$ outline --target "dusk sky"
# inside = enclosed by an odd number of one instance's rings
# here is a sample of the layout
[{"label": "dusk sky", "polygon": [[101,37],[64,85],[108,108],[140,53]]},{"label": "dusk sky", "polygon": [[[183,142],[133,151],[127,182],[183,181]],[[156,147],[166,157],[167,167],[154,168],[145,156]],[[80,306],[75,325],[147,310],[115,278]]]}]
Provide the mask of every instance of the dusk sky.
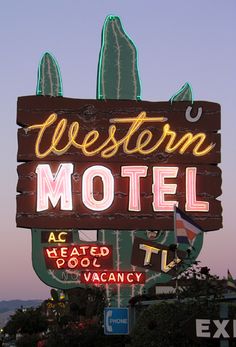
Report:
[{"label": "dusk sky", "polygon": [[43,53],[48,50],[56,57],[61,69],[65,97],[80,98],[96,98],[96,84],[98,59],[101,41],[101,31],[106,16],[111,14],[120,16],[124,28],[137,46],[139,57],[139,70],[142,83],[142,100],[157,101],[167,101],[188,81],[192,86],[195,100],[204,100],[220,103],[222,110],[222,161],[221,165],[223,181],[221,201],[223,206],[223,229],[205,234],[203,247],[198,260],[211,269],[213,274],[226,276],[228,267],[236,278],[236,229],[235,225],[236,207],[236,185],[235,181],[236,163],[236,115],[235,111],[236,91],[236,0],[230,0],[164,0],[125,0],[83,0],[17,1],[9,0],[1,2],[0,23],[0,59],[1,131],[0,142],[2,159],[1,163],[1,193],[0,292],[0,300],[21,299],[46,299],[51,289],[41,282],[34,272],[31,262],[31,237],[30,230],[17,228],[15,224],[17,175],[16,171],[17,135],[16,114],[17,96],[35,95],[38,64]]}]

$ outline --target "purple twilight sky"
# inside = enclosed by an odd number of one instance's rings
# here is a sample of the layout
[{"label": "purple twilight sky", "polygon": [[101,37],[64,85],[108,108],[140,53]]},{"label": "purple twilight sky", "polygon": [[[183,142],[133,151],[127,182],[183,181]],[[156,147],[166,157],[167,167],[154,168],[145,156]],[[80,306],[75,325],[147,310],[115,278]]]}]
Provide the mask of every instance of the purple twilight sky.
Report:
[{"label": "purple twilight sky", "polygon": [[139,54],[139,67],[142,84],[142,100],[166,101],[186,82],[191,83],[195,100],[205,100],[220,103],[222,107],[222,149],[223,193],[221,197],[223,205],[223,229],[205,234],[204,245],[198,260],[211,268],[212,272],[221,276],[226,276],[227,267],[236,278],[236,243],[234,214],[236,214],[236,186],[235,182],[236,162],[235,158],[236,132],[236,116],[235,112],[236,84],[236,2],[232,0],[225,1],[219,0],[178,0],[150,0],[145,2],[140,0],[97,0],[78,1],[80,0],[20,1],[8,0],[1,3],[0,24],[0,59],[1,131],[0,142],[2,159],[1,164],[1,189],[0,296],[0,300],[15,299],[48,298],[50,288],[43,284],[35,274],[31,264],[31,239],[30,230],[17,228],[15,224],[17,165],[16,158],[17,146],[16,105],[18,96],[31,95],[35,94],[38,62],[45,51],[50,51],[57,59],[61,69],[64,88],[64,96],[78,98],[96,98],[96,86],[97,64],[100,47],[102,26],[106,16],[112,14],[120,16],[125,29],[137,46]]}]

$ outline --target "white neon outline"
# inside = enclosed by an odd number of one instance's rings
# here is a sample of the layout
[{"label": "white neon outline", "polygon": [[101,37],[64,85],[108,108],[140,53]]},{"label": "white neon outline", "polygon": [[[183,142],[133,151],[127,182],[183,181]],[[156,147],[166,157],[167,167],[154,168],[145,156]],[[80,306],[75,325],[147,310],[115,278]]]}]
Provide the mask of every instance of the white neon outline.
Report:
[{"label": "white neon outline", "polygon": [[168,194],[176,194],[177,184],[166,184],[165,182],[165,178],[176,178],[178,173],[179,168],[177,167],[153,167],[153,182],[152,186],[153,200],[152,206],[154,211],[173,211],[175,205],[178,206],[178,202],[176,201],[165,201],[165,195]]},{"label": "white neon outline", "polygon": [[[103,211],[109,208],[112,204],[114,200],[114,178],[110,169],[100,165],[95,165],[85,170],[82,179],[82,200],[85,206],[89,209],[95,211]],[[93,179],[97,176],[101,178],[103,183],[103,200],[95,200],[93,196]]]},{"label": "white neon outline", "polygon": [[205,201],[197,201],[196,194],[196,182],[197,168],[195,167],[187,167],[186,170],[186,197],[185,210],[187,211],[204,212],[208,212],[209,210],[209,202]]},{"label": "white neon outline", "polygon": [[[72,269],[77,267],[77,266],[79,262],[77,258],[75,257],[71,257],[67,262],[67,264],[68,268]],[[74,261],[74,266],[73,264]]]},{"label": "white neon outline", "polygon": [[62,258],[58,258],[56,261],[56,265],[58,269],[59,269],[64,266],[65,262],[66,261]]},{"label": "white neon outline", "polygon": [[[85,258],[82,258],[80,262],[80,266],[83,268],[85,268],[89,267],[91,262],[89,258],[87,257],[83,257]],[[86,261],[86,264],[83,263]]]},{"label": "white neon outline", "polygon": [[56,173],[54,175],[52,172],[49,164],[40,164],[36,167],[37,181],[37,206],[36,208],[37,212],[43,211],[49,209],[49,199],[51,202],[54,209],[60,199],[60,210],[72,210],[72,197],[71,180],[71,176],[73,172],[73,167],[74,167],[72,163],[64,163],[59,166]]},{"label": "white neon outline", "polygon": [[129,177],[129,205],[128,210],[131,211],[141,211],[140,187],[140,177],[146,177],[148,168],[147,166],[122,166],[121,169],[121,177]]},{"label": "white neon outline", "polygon": [[[55,248],[50,249],[52,250],[46,249],[46,254],[49,259],[53,258],[54,259],[58,257],[57,250],[57,248],[53,247]],[[52,254],[54,255],[51,255]]]}]

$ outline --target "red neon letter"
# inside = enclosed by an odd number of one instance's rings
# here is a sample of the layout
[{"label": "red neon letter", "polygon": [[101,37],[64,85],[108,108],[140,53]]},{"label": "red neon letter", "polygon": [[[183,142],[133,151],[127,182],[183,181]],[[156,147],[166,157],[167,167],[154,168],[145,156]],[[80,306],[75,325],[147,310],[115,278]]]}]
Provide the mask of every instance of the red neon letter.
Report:
[{"label": "red neon letter", "polygon": [[[85,170],[82,181],[82,200],[85,206],[90,209],[96,211],[101,211],[105,210],[110,207],[114,199],[114,179],[110,170],[103,166],[95,165]],[[101,177],[103,184],[103,200],[95,200],[93,194],[93,181],[96,176]]]},{"label": "red neon letter", "polygon": [[48,209],[49,205],[48,200],[50,200],[54,208],[61,198],[61,210],[72,210],[72,201],[71,180],[71,176],[73,172],[73,164],[70,163],[60,164],[56,174],[53,174],[49,165],[47,164],[39,164],[36,169],[37,179],[37,211],[43,211]]},{"label": "red neon letter", "polygon": [[176,192],[176,184],[165,184],[165,178],[176,178],[178,171],[178,167],[153,167],[153,183],[152,187],[153,197],[153,210],[156,211],[173,211],[174,209],[174,205],[178,205],[178,201],[166,201],[165,199],[165,195],[168,194],[175,194]]},{"label": "red neon letter", "polygon": [[205,201],[197,201],[196,196],[196,178],[197,168],[195,167],[189,167],[187,168],[186,169],[186,199],[185,210],[187,211],[191,211],[208,212],[209,210],[209,203]]},{"label": "red neon letter", "polygon": [[124,177],[128,177],[130,178],[129,183],[129,211],[140,211],[141,209],[140,194],[140,177],[146,177],[147,173],[147,166],[122,166],[121,169],[121,176]]}]

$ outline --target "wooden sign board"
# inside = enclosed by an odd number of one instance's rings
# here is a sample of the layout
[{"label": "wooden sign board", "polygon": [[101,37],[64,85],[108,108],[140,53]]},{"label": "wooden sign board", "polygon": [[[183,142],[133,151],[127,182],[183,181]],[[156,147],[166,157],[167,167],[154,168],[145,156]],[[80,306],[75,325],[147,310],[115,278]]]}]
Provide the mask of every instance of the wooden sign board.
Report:
[{"label": "wooden sign board", "polygon": [[[18,162],[28,162],[17,167],[19,179],[17,189],[20,194],[17,197],[17,226],[29,228],[88,229],[139,229],[168,230],[173,229],[173,207],[176,203],[181,209],[186,211],[205,231],[222,228],[222,207],[217,198],[221,193],[221,172],[217,165],[220,161],[220,134],[217,133],[220,128],[220,106],[214,103],[197,101],[192,105],[187,102],[157,102],[108,100],[110,101],[72,99],[57,97],[48,97],[30,96],[18,98],[17,123],[22,127],[18,131]],[[190,115],[190,108],[193,115],[201,109],[202,114],[199,120],[194,122]]]},{"label": "wooden sign board", "polygon": [[146,240],[135,236],[134,240],[131,259],[131,265],[136,266],[160,273],[166,273],[172,276],[176,276],[177,273],[183,260],[186,256],[186,252],[184,252],[178,249],[176,255],[175,252],[170,250],[170,248],[164,245],[151,241]]},{"label": "wooden sign board", "polygon": [[[194,102],[193,106],[188,102],[177,102],[173,104],[169,102],[161,102],[106,100],[88,100],[57,97],[52,98],[43,96],[18,97],[17,116],[17,124],[24,128],[18,130],[18,161],[30,161],[37,160],[56,161],[101,162],[118,162],[122,164],[128,162],[142,162],[163,164],[174,163],[216,164],[220,162],[220,135],[216,133],[220,128],[220,105],[215,103],[199,101]],[[199,139],[188,141],[189,133],[196,135],[203,132],[206,136],[205,140],[197,152],[202,153],[208,148],[207,153],[195,156],[192,151],[200,144]],[[197,122],[191,122],[185,118],[188,107],[193,108],[191,112],[196,113],[201,106],[203,114]],[[41,137],[39,144],[39,156],[35,152],[36,142],[41,131]],[[184,151],[183,155],[179,151]]]}]

